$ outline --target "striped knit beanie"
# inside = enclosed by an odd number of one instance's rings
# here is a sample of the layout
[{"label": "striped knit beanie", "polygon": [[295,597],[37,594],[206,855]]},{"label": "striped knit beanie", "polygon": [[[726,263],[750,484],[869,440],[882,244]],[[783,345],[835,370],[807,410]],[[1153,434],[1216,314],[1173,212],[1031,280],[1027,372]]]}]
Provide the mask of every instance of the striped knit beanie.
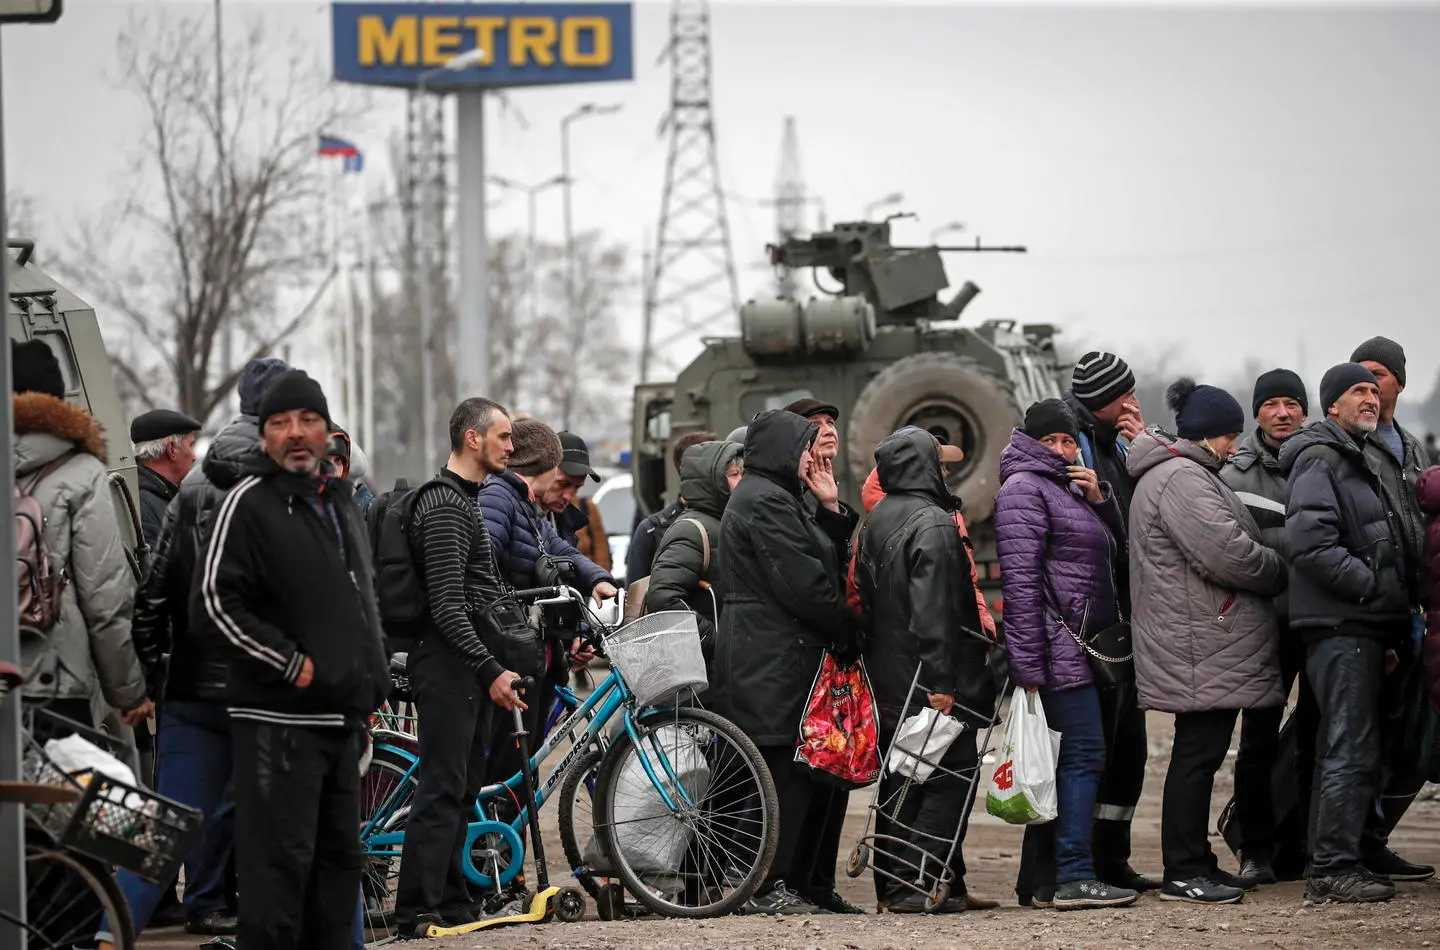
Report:
[{"label": "striped knit beanie", "polygon": [[1135,378],[1128,365],[1119,356],[1109,353],[1092,351],[1087,353],[1077,362],[1072,375],[1072,391],[1080,403],[1092,412],[1100,410],[1135,389]]}]

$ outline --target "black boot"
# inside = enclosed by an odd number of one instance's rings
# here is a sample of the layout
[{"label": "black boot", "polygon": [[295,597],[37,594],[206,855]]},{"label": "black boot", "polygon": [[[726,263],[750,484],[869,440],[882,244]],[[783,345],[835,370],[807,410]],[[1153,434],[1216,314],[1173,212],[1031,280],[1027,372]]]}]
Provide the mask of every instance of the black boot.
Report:
[{"label": "black boot", "polygon": [[1115,887],[1143,892],[1161,889],[1164,883],[1160,878],[1141,874],[1130,865],[1131,843],[1131,821],[1095,820],[1092,846],[1096,873],[1098,879]]}]

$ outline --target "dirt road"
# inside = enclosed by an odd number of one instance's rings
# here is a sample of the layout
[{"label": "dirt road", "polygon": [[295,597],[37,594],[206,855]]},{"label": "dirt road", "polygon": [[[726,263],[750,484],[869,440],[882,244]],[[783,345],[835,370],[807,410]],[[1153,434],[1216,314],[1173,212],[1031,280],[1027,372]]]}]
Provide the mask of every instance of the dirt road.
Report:
[{"label": "dirt road", "polygon": [[[526,926],[434,941],[441,948],[504,947],[519,950],[688,950],[701,947],[771,950],[932,950],[955,948],[1062,950],[1066,948],[1206,948],[1277,948],[1281,950],[1390,950],[1394,948],[1440,948],[1440,883],[1400,884],[1398,898],[1387,904],[1361,907],[1313,906],[1304,903],[1302,883],[1279,884],[1250,893],[1242,904],[1211,908],[1160,901],[1150,894],[1128,909],[1063,913],[1016,907],[1013,887],[1022,830],[984,814],[983,795],[973,815],[965,850],[969,870],[967,885],[973,893],[1002,900],[1000,910],[937,917],[824,915],[804,918],[733,918],[694,922],[647,920],[606,923],[589,917],[580,923]],[[1160,871],[1159,834],[1160,800],[1169,749],[1170,717],[1151,713],[1149,776],[1134,828],[1135,866],[1152,874]],[[1425,800],[1416,802],[1392,838],[1392,845],[1410,859],[1440,865],[1440,802]],[[839,876],[841,894],[871,911],[875,906],[870,874],[852,881],[842,869]],[[173,929],[148,935],[141,945],[148,949],[196,947],[202,940]],[[852,794],[845,850],[860,833],[869,796],[864,792]],[[1233,757],[1218,779],[1210,826],[1230,793]],[[558,839],[546,836],[553,876],[563,880]],[[1237,866],[1218,835],[1211,840],[1225,867]]]}]

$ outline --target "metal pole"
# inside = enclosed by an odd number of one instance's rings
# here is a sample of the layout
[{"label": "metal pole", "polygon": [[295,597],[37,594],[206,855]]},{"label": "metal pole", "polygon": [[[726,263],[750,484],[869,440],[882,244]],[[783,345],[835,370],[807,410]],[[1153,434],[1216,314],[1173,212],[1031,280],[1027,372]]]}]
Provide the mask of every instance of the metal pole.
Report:
[{"label": "metal pole", "polygon": [[528,243],[527,248],[528,282],[530,321],[531,327],[538,326],[538,263],[536,259],[536,232],[538,192],[544,187],[544,184],[527,189],[528,209]]},{"label": "metal pole", "polygon": [[374,314],[378,303],[376,267],[373,232],[374,228],[373,213],[367,203],[365,216],[364,249],[367,283],[366,305],[363,318],[364,358],[363,389],[363,446],[373,453],[375,420],[374,389],[375,357],[374,348]]},{"label": "metal pole", "polygon": [[418,241],[415,255],[419,274],[421,357],[421,396],[420,447],[424,468],[427,472],[433,463],[429,453],[435,449],[432,437],[435,430],[433,341],[435,316],[434,306],[434,273],[431,257],[433,238],[431,231],[431,165],[433,138],[429,109],[422,99],[427,95],[426,76],[422,74],[418,82],[418,91],[421,97],[421,127],[422,145],[420,152],[422,167],[417,183],[418,192],[416,196]]},{"label": "metal pole", "polygon": [[[8,917],[0,916],[0,948],[24,950],[27,941],[22,928],[5,921],[11,918],[24,921],[26,911],[26,887],[24,861],[24,810],[19,803],[0,804],[0,908]],[[21,666],[16,591],[14,534],[11,530],[0,531],[0,659]],[[19,781],[21,777],[20,693],[16,689],[0,700],[0,781]],[[0,445],[14,445],[13,400],[0,414]],[[0,270],[0,297],[5,301],[7,326],[10,322],[8,288],[9,250]],[[5,465],[0,476],[0,497],[11,498],[14,490],[13,465]],[[8,351],[0,362],[0,390],[11,391],[11,357]],[[3,110],[0,110],[0,195],[4,194],[3,149]],[[4,203],[0,199],[0,234],[8,235]]]},{"label": "metal pole", "polygon": [[574,265],[574,249],[571,196],[572,183],[569,141],[569,128],[571,121],[585,113],[578,111],[565,117],[561,123],[562,176],[563,182],[563,208],[565,255],[565,289],[566,321],[572,320],[575,308],[574,291],[575,286]]},{"label": "metal pole", "polygon": [[459,238],[459,302],[457,318],[456,376],[460,399],[487,394],[490,386],[488,287],[488,252],[485,215],[484,91],[476,89],[457,93],[457,125],[456,146]]},{"label": "metal pole", "polygon": [[336,219],[345,225],[345,236],[342,240],[341,254],[345,272],[347,301],[344,313],[345,339],[345,370],[344,380],[346,424],[353,432],[359,423],[359,408],[356,402],[358,388],[356,378],[358,368],[356,326],[359,301],[356,289],[354,270],[358,265],[354,251],[355,246],[349,225],[353,203],[350,199],[353,187],[346,187],[346,177],[342,167],[340,192],[343,200]]},{"label": "metal pole", "polygon": [[[639,383],[643,384],[647,381],[651,355],[654,306],[645,306],[644,311],[639,362]],[[648,227],[642,231],[642,296],[647,303],[651,301],[652,279],[652,254]]]}]

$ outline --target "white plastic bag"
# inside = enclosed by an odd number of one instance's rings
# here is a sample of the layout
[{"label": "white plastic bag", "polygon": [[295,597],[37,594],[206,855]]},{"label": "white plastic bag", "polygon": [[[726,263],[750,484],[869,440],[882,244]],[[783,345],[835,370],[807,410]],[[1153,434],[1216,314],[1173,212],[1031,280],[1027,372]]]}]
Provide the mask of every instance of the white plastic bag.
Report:
[{"label": "white plastic bag", "polygon": [[964,723],[927,706],[903,722],[897,731],[888,762],[890,772],[911,777],[919,784],[928,780],[934,769],[949,747],[964,731]]},{"label": "white plastic bag", "polygon": [[130,767],[110,753],[77,734],[72,734],[62,738],[49,740],[45,745],[45,752],[58,768],[72,775],[86,770],[102,774],[115,781],[133,786],[137,785],[136,777]]},{"label": "white plastic bag", "polygon": [[1011,824],[1035,824],[1054,820],[1058,813],[1056,774],[1062,734],[1048,728],[1040,698],[1035,694],[1018,687],[1012,696],[1000,764],[993,772],[987,792],[987,812]]}]

